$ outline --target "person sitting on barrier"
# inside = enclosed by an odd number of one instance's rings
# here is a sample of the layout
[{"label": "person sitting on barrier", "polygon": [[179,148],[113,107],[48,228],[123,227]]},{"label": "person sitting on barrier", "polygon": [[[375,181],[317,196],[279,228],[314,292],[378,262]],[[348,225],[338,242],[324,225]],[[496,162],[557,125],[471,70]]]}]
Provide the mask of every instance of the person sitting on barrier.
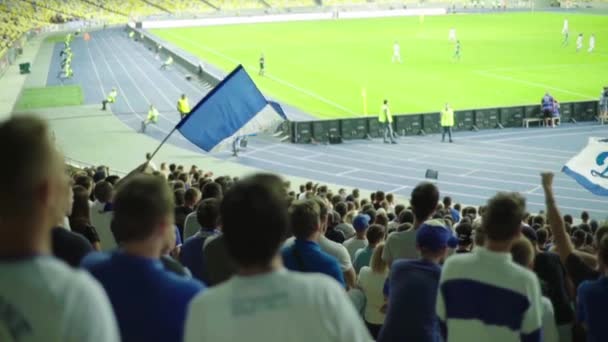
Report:
[{"label": "person sitting on barrier", "polygon": [[554,108],[554,102],[555,100],[547,91],[541,100],[541,108],[543,116],[545,123],[546,126],[548,126],[552,119]]},{"label": "person sitting on barrier", "polygon": [[105,112],[108,103],[112,104],[113,103],[116,101],[117,93],[117,91],[115,87],[114,86],[108,95],[107,98],[102,101],[102,110],[104,110]]},{"label": "person sitting on barrier", "polygon": [[173,60],[172,56],[169,56],[165,62],[161,65],[160,69],[163,70],[164,70],[172,64],[173,64]]},{"label": "person sitting on barrier", "polygon": [[188,99],[185,94],[182,94],[180,98],[177,103],[177,109],[180,115],[181,120],[182,119],[187,115],[190,113],[190,108],[189,104]]},{"label": "person sitting on barrier", "polygon": [[147,117],[141,124],[141,132],[144,133],[146,129],[147,125],[151,123],[156,124],[158,120],[159,113],[158,111],[153,104],[150,104],[148,113]]},{"label": "person sitting on barrier", "polygon": [[393,118],[388,104],[388,100],[385,99],[381,108],[378,119],[379,123],[383,126],[383,131],[384,143],[389,143],[389,136],[390,138],[390,143],[396,144],[394,137],[392,126]]}]

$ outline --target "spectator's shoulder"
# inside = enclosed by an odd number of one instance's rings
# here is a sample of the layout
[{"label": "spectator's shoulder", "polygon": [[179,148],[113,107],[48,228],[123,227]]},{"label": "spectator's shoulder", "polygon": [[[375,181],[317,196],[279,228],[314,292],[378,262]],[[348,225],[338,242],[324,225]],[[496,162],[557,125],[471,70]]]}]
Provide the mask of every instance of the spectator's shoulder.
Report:
[{"label": "spectator's shoulder", "polygon": [[111,252],[93,252],[86,255],[81,262],[81,267],[82,267],[90,271],[102,266],[108,262],[111,258]]}]

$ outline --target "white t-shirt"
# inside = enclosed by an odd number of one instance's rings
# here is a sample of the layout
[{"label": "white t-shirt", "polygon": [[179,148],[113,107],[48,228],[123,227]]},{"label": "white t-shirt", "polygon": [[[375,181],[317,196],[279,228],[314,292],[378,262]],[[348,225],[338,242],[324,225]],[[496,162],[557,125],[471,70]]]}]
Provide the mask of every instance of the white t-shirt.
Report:
[{"label": "white t-shirt", "polygon": [[197,218],[197,212],[195,211],[186,216],[184,225],[183,240],[184,241],[190,237],[196,234],[201,228]]},{"label": "white t-shirt", "polygon": [[109,301],[102,287],[86,272],[72,269],[65,264],[49,256],[40,256],[18,261],[0,262],[0,341],[12,341],[27,342],[31,341],[60,342],[111,342],[120,341],[117,324]]},{"label": "white t-shirt", "polygon": [[414,259],[418,258],[419,254],[416,248],[416,230],[411,229],[403,232],[394,232],[389,235],[385,244],[382,256],[382,259],[387,262],[399,259]]},{"label": "white t-shirt", "polygon": [[594,47],[595,45],[595,39],[594,37],[590,37],[589,41],[589,45],[590,47]]},{"label": "white t-shirt", "polygon": [[385,304],[383,290],[388,272],[381,274],[373,272],[371,268],[367,266],[363,266],[360,271],[358,281],[358,285],[362,288],[366,298],[366,304],[364,312],[364,316],[366,321],[373,324],[380,325],[384,324],[385,314],[380,312],[380,308]]},{"label": "white t-shirt", "polygon": [[263,275],[247,277],[236,276],[222,284],[212,288],[194,298],[190,305],[187,317],[184,341],[189,342],[211,341],[215,342],[250,341],[315,342],[350,341],[355,342],[372,340],[365,326],[343,288],[334,280],[325,275],[319,274],[292,272],[283,269]]},{"label": "white t-shirt", "polygon": [[[328,239],[323,235],[322,235],[317,243],[321,246],[321,250],[337,259],[341,270],[345,272],[353,268],[351,258],[349,253],[345,246],[341,244],[335,242]],[[294,237],[290,237],[285,241],[283,246],[286,247],[290,246],[294,243],[295,239]]]},{"label": "white t-shirt", "polygon": [[400,54],[400,48],[399,44],[394,44],[393,47],[393,53],[396,55]]},{"label": "white t-shirt", "polygon": [[562,33],[567,33],[569,29],[569,27],[568,20],[564,20],[563,26]]},{"label": "white t-shirt", "polygon": [[101,250],[106,251],[114,249],[117,247],[116,241],[113,234],[111,230],[111,223],[113,216],[113,211],[108,211],[104,212],[105,204],[97,201],[96,200],[90,209],[90,216],[91,224],[96,230],[98,234],[100,240]]},{"label": "white t-shirt", "polygon": [[343,245],[346,247],[346,248],[350,256],[352,262],[354,259],[355,253],[361,248],[365,247],[368,243],[366,239],[361,240],[356,238],[356,236],[344,241]]},{"label": "white t-shirt", "polygon": [[554,314],[554,310],[553,306],[551,302],[548,298],[543,296],[541,299],[542,309],[542,322],[543,336],[543,340],[547,342],[556,342],[560,341],[558,333]]}]

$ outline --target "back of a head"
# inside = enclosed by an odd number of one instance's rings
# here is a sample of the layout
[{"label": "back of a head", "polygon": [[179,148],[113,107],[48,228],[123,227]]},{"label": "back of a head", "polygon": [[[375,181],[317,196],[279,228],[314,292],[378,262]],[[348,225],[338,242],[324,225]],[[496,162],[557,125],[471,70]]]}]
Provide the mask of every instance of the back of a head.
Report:
[{"label": "back of a head", "polygon": [[221,199],[223,195],[223,193],[221,185],[215,182],[210,182],[206,184],[205,184],[202,189],[201,199],[214,198]]},{"label": "back of a head", "polygon": [[88,190],[86,191],[91,191],[92,188],[94,183],[92,178],[86,175],[81,175],[74,178],[74,185],[78,185],[83,187]]},{"label": "back of a head", "polygon": [[347,204],[344,202],[339,202],[335,204],[334,209],[340,216],[342,218],[344,218],[346,216],[348,208],[347,209]]},{"label": "back of a head", "polygon": [[236,263],[242,267],[265,265],[270,262],[277,252],[281,243],[285,236],[289,222],[288,218],[286,201],[281,178],[270,174],[258,174],[242,179],[229,189],[223,198],[220,209],[220,215],[222,219],[224,237],[227,249],[234,259]]},{"label": "back of a head", "polygon": [[369,244],[372,245],[379,243],[379,242],[384,240],[385,234],[385,227],[382,226],[377,224],[370,225],[366,232],[366,237]]},{"label": "back of a head", "polygon": [[514,241],[511,247],[511,254],[514,262],[524,267],[528,268],[532,266],[533,264],[535,254],[534,253],[534,249],[532,243],[528,239],[524,237],[520,237]]},{"label": "back of a head", "polygon": [[186,206],[187,205],[194,205],[199,200],[200,196],[200,192],[197,188],[192,187],[187,190],[186,191],[184,197]]},{"label": "back of a head", "polygon": [[587,211],[583,211],[581,214],[581,219],[583,222],[587,222],[589,219],[589,213]]},{"label": "back of a head", "polygon": [[185,190],[181,188],[174,190],[174,202],[176,206],[183,206],[185,202]]},{"label": "back of a head", "polygon": [[152,236],[159,223],[168,223],[172,224],[173,220],[174,204],[174,196],[170,188],[164,179],[155,176],[143,174],[139,174],[125,180],[118,186],[113,205],[114,214],[112,224],[112,230],[118,243],[125,243],[133,241],[142,241]]},{"label": "back of a head", "polygon": [[434,184],[428,182],[424,182],[417,185],[412,192],[410,202],[415,217],[418,222],[423,222],[436,210],[439,200],[439,192],[437,188]]},{"label": "back of a head", "polygon": [[482,226],[488,240],[500,242],[505,242],[514,239],[520,231],[521,227],[521,223],[525,213],[525,200],[519,193],[508,193],[500,192],[490,199],[488,202],[483,215]]},{"label": "back of a head", "polygon": [[598,258],[600,262],[604,265],[604,267],[608,266],[608,236],[603,236],[603,237],[598,244]]},{"label": "back of a head", "polygon": [[472,238],[473,234],[473,229],[472,224],[464,222],[466,223],[461,223],[457,226],[455,230],[459,245],[463,246],[467,246],[471,244],[472,244],[473,240]]},{"label": "back of a head", "polygon": [[548,241],[549,235],[548,230],[544,229],[546,228],[541,228],[536,231],[538,242],[539,245],[544,246]]},{"label": "back of a head", "polygon": [[584,230],[579,229],[575,229],[572,235],[572,241],[577,248],[581,247],[585,244],[586,240],[587,234]]},{"label": "back of a head", "polygon": [[290,228],[295,237],[299,239],[308,239],[319,229],[320,223],[320,206],[315,200],[301,200],[293,203],[289,209],[289,218]]},{"label": "back of a head", "polygon": [[94,190],[94,196],[96,200],[102,203],[106,203],[112,200],[113,187],[111,183],[107,181],[101,181],[97,183],[96,184]]},{"label": "back of a head", "polygon": [[209,198],[200,202],[197,208],[197,220],[200,225],[203,229],[213,230],[217,228],[219,224],[220,220],[220,201],[215,198]]},{"label": "back of a head", "polygon": [[405,223],[409,223],[413,224],[414,222],[414,215],[412,211],[408,210],[403,210],[400,214],[398,219],[401,224]]},{"label": "back of a head", "polygon": [[89,223],[90,219],[89,218],[90,214],[89,205],[89,200],[88,193],[87,189],[80,185],[76,185],[72,187],[73,193],[73,204],[70,217],[70,223],[71,225],[73,220],[81,220],[85,222]]},{"label": "back of a head", "polygon": [[451,197],[447,196],[446,195],[443,199],[443,204],[445,208],[447,208],[451,207],[452,203],[452,201]]},{"label": "back of a head", "polygon": [[[35,218],[31,214],[36,214],[40,204],[41,188],[47,186],[53,181],[64,181],[67,190],[67,178],[64,173],[61,155],[54,148],[46,123],[39,119],[27,116],[19,116],[0,123],[0,153],[4,165],[0,169],[0,222],[18,221],[24,219]],[[17,234],[19,230],[23,231],[22,227],[13,233]],[[49,203],[49,206],[59,204]],[[52,202],[57,200],[51,198]],[[34,219],[41,219],[39,216]]]}]

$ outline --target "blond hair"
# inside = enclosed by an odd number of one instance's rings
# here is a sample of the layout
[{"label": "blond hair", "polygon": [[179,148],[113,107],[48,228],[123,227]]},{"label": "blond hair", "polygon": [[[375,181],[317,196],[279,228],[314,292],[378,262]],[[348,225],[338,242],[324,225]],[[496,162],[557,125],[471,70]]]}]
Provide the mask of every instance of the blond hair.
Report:
[{"label": "blond hair", "polygon": [[531,243],[526,237],[521,237],[514,241],[511,247],[511,254],[514,262],[526,268],[530,267],[533,263],[535,255],[534,254],[534,249]]},{"label": "blond hair", "polygon": [[385,244],[382,242],[377,245],[374,250],[370,261],[370,266],[373,272],[378,273],[385,273],[387,270],[387,263],[383,260],[382,256]]}]

